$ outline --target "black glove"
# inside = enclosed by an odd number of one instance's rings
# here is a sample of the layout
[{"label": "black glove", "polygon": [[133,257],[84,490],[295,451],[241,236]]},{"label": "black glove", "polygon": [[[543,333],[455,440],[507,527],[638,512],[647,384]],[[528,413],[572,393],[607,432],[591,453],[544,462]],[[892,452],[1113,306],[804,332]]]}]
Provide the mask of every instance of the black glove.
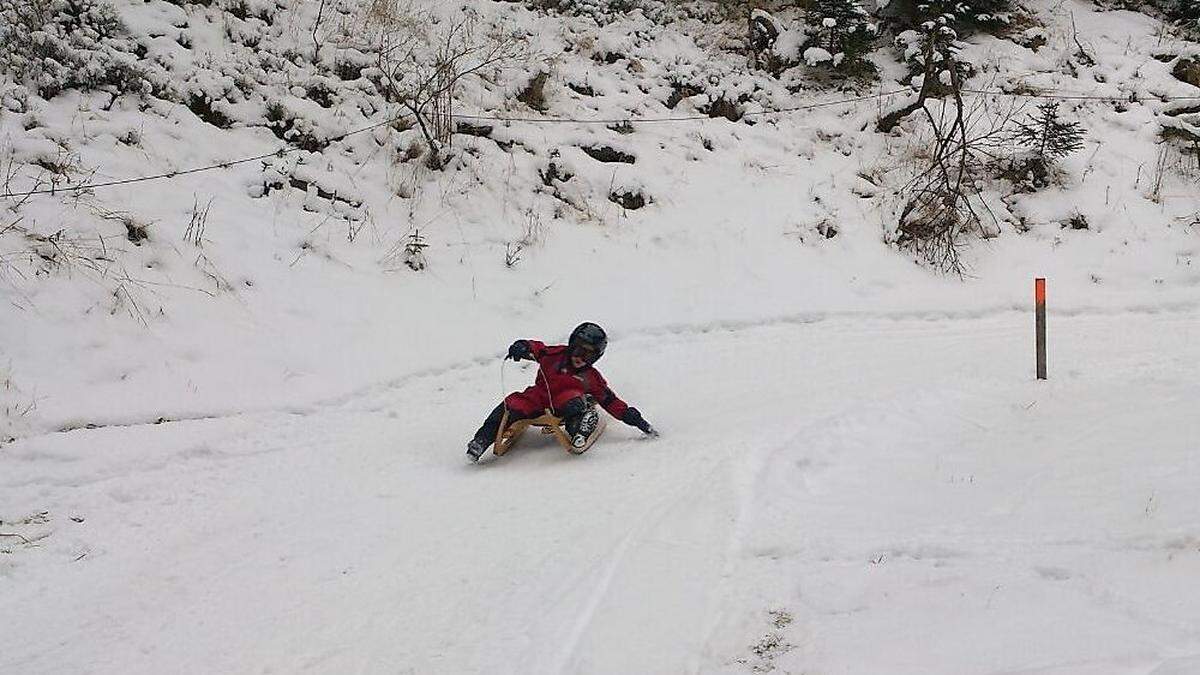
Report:
[{"label": "black glove", "polygon": [[531,359],[532,355],[530,345],[527,340],[517,340],[509,347],[506,358],[515,361],[519,361],[523,359]]},{"label": "black glove", "polygon": [[633,407],[629,407],[622,416],[622,421],[627,424],[635,427],[647,434],[656,435],[656,433],[652,426],[645,420],[637,409]]}]

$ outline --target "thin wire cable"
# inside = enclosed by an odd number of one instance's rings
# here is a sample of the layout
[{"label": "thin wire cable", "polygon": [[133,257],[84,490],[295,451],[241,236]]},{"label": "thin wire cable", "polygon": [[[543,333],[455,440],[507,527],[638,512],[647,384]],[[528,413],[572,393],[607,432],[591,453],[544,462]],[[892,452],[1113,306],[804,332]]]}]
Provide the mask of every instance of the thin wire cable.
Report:
[{"label": "thin wire cable", "polygon": [[[285,146],[271,152],[207,165],[130,178],[43,189],[0,194],[3,199],[34,195],[68,193],[164,179],[174,179],[182,176],[214,170],[262,160],[274,157],[282,157],[303,150],[297,146]],[[358,129],[353,130],[328,139],[329,144],[335,143],[351,136],[394,123],[410,115],[407,113]]]},{"label": "thin wire cable", "polygon": [[[188,175],[231,167],[274,157],[281,157],[303,150],[296,146],[285,146],[271,152],[195,167],[130,178],[0,194],[0,199],[23,198],[34,195],[70,193],[158,180],[168,180]],[[705,121],[725,118],[719,116],[699,115],[656,117],[634,117],[599,119],[560,117],[554,118],[517,117],[453,114],[454,119],[513,123],[544,124],[636,124]],[[797,112],[884,98],[906,93],[917,93],[909,89],[901,89],[855,97],[775,109],[744,112],[741,117],[750,117]],[[1054,100],[1083,100],[1117,102],[1134,102],[1134,93],[1127,97],[1044,93],[1024,93],[967,89],[961,91],[968,94]],[[352,136],[392,124],[412,114],[405,113],[382,121],[329,138],[327,144],[336,143]],[[1154,102],[1167,102],[1187,100],[1200,100],[1200,96],[1151,97]]]},{"label": "thin wire cable", "polygon": [[[7,193],[0,195],[2,199],[48,194],[71,193],[157,180],[174,179],[183,176],[225,168],[275,157],[282,157],[299,151],[303,148],[292,146],[279,148],[272,152],[185,169],[129,178]],[[667,122],[700,121],[725,118],[702,115],[649,118],[627,117],[616,119],[550,118],[531,118],[454,114],[456,119],[543,124],[561,123],[592,124],[647,123]],[[755,116],[782,113],[786,113],[858,102],[903,93],[905,89],[863,96],[779,109],[747,112],[742,116]],[[332,144],[354,135],[392,124],[411,115],[405,113],[377,123],[330,138],[327,143]]]},{"label": "thin wire cable", "polygon": [[[627,123],[635,123],[639,124],[652,123],[719,120],[727,118],[705,114],[659,117],[588,118],[575,118],[569,117],[547,118],[470,115],[454,114],[453,118],[482,121],[534,123],[614,124]],[[903,89],[831,101],[767,110],[743,112],[742,117],[787,113],[858,102],[892,96],[910,91]]]},{"label": "thin wire cable", "polygon": [[[1110,96],[1078,94],[1031,93],[984,90],[962,89],[963,93],[982,95],[988,95],[1053,100],[1085,100],[1115,102],[1137,102],[1137,92],[1132,92],[1126,96]],[[1156,102],[1168,102],[1184,100],[1200,100],[1200,95],[1194,96],[1179,96],[1161,97],[1148,95],[1146,100]]]}]

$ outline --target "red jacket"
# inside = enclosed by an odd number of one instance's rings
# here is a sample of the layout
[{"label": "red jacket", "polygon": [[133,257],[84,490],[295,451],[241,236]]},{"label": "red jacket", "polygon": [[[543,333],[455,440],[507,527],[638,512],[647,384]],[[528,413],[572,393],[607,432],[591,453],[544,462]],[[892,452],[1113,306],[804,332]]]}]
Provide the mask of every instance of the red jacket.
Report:
[{"label": "red jacket", "polygon": [[530,351],[539,368],[534,385],[521,392],[511,393],[505,400],[505,405],[511,410],[527,417],[537,415],[548,408],[554,410],[560,408],[572,399],[587,394],[591,395],[606,411],[617,419],[621,419],[629,406],[614,393],[598,370],[589,365],[577,370],[571,364],[567,345],[548,346],[538,341],[528,340]]}]

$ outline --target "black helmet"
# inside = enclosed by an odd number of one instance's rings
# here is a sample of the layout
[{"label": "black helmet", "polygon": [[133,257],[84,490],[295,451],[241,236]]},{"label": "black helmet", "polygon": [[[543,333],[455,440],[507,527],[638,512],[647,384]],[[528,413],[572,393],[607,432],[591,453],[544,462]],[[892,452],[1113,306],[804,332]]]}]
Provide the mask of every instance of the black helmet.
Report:
[{"label": "black helmet", "polygon": [[576,327],[572,332],[569,341],[569,347],[572,355],[579,355],[590,364],[596,362],[603,354],[607,345],[607,337],[605,332],[599,325],[589,322],[585,322]]}]

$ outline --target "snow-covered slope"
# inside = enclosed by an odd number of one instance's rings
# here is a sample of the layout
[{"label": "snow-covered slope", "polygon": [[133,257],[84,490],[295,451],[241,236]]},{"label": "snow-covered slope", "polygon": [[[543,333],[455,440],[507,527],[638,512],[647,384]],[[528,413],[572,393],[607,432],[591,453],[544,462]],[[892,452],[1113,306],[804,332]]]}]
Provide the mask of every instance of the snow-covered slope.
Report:
[{"label": "snow-covered slope", "polygon": [[[1195,406],[1200,322],[1191,312],[1088,314],[1055,318],[1050,382],[1030,379],[1028,317],[1004,311],[969,319],[849,318],[631,336],[612,346],[605,373],[663,429],[663,438],[647,442],[618,424],[587,455],[569,456],[550,440],[532,439],[502,458],[468,466],[460,456],[460,441],[500,389],[498,364],[466,361],[300,413],[266,412],[181,423],[72,432],[18,443],[5,448],[3,491],[6,523],[37,545],[3,544],[5,672],[92,672],[739,673],[761,671],[834,673],[1191,673],[1200,667],[1198,510]],[[530,376],[509,366],[507,383]]]},{"label": "snow-covered slope", "polygon": [[[473,10],[475,31],[511,38],[515,56],[462,81],[455,109],[475,130],[455,136],[446,168],[431,171],[419,128],[383,124],[400,113],[371,85],[372,59],[354,47],[380,16],[359,3],[187,5],[116,1],[154,95],[65,92],[43,101],[32,82],[4,82],[0,143],[5,193],[174,172],[275,152],[284,142],[341,138],[326,148],[89,192],[5,198],[0,229],[0,528],[1,670],[19,672],[750,672],[1200,672],[1193,578],[1200,563],[1195,501],[1198,291],[1196,156],[1158,142],[1164,125],[1195,123],[1188,103],[1161,99],[1200,95],[1170,72],[1194,48],[1146,16],[1071,1],[1038,8],[1022,43],[976,35],[967,48],[977,90],[1080,94],[1129,100],[1064,100],[1063,111],[1089,134],[1055,186],[1021,194],[999,179],[985,187],[996,236],[971,244],[965,280],[924,269],[892,244],[902,188],[920,144],[919,119],[886,136],[873,130],[880,112],[896,102],[902,68],[881,50],[882,81],[843,92],[797,70],[781,79],[749,70],[733,46],[744,26],[623,18],[603,26],[506,2],[429,3],[428,36]],[[605,324],[613,339],[601,369],[665,434],[651,443],[619,424],[581,458],[536,442],[480,467],[462,465],[462,446],[497,398],[532,377],[497,357],[518,336],[556,341],[583,319]],[[1052,381],[1032,383],[1030,296],[1033,276],[1050,279]],[[543,111],[517,99],[535,73],[548,73]],[[706,116],[718,101],[736,101],[740,122]],[[404,249],[421,235],[424,270]],[[999,111],[1014,97],[972,95]],[[1063,226],[1081,215],[1090,229]]]}]

